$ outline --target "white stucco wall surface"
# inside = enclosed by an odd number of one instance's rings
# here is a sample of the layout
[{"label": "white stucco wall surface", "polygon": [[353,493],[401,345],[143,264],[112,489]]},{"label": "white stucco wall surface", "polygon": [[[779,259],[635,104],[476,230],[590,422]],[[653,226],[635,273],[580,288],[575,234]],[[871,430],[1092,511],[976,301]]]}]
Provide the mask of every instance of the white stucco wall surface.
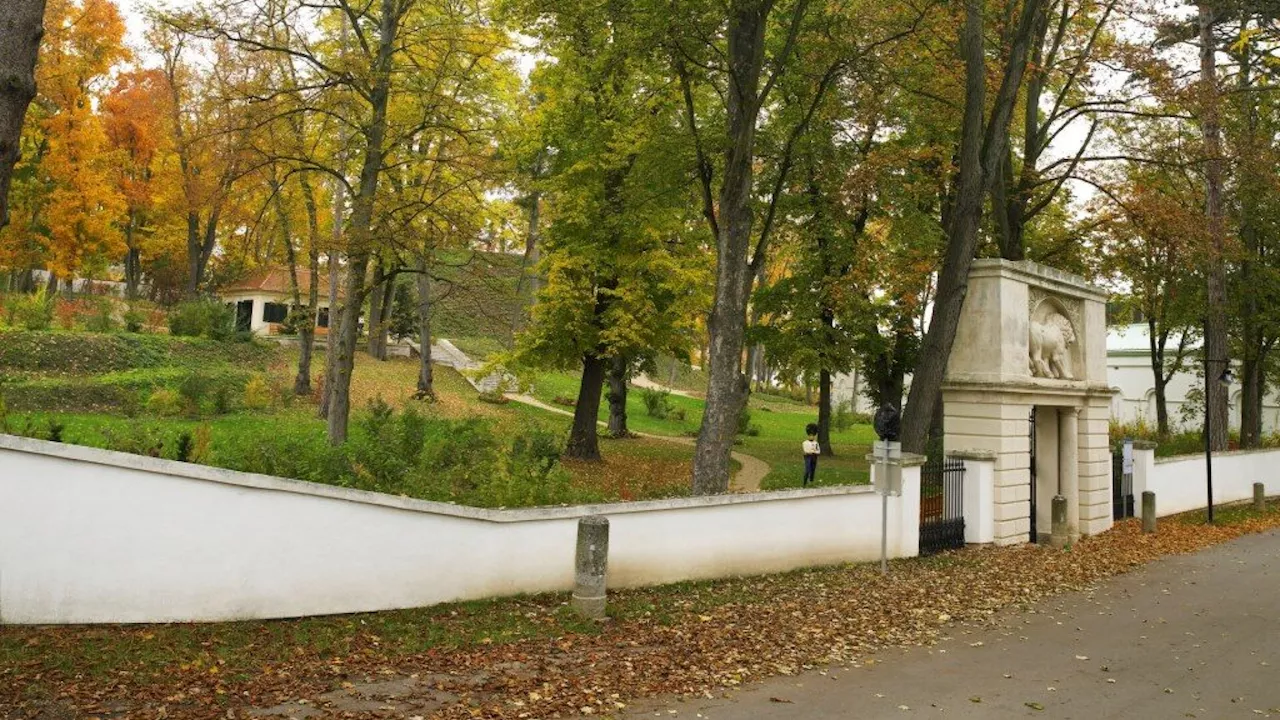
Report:
[{"label": "white stucco wall surface", "polygon": [[[1155,459],[1152,450],[1135,449],[1133,490],[1136,504],[1140,509],[1141,493],[1145,490],[1155,491],[1157,516],[1164,516],[1207,508],[1206,458],[1202,455]],[[1267,495],[1280,495],[1280,449],[1213,453],[1213,496],[1215,505],[1248,500],[1253,497],[1253,482],[1263,482]]]},{"label": "white stucco wall surface", "polygon": [[[867,488],[830,488],[607,505],[494,511],[461,507],[0,435],[0,622],[16,624],[199,621],[272,618],[415,607],[447,601],[571,589],[577,517],[599,513],[611,519],[609,584],[616,587],[787,570],[811,565],[876,559],[880,548],[880,497]],[[918,550],[919,469],[906,468],[903,497],[890,499],[890,556],[913,556]]]}]

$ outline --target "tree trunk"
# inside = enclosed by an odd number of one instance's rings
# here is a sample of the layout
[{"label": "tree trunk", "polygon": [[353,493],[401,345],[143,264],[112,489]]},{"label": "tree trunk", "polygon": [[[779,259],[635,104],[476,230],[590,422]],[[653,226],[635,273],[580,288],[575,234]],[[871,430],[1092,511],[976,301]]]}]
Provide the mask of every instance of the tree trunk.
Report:
[{"label": "tree trunk", "polygon": [[581,382],[573,419],[572,427],[566,448],[566,456],[573,459],[597,461],[601,459],[599,451],[597,421],[602,393],[602,388],[607,364],[606,360],[592,355],[587,355],[583,357]]},{"label": "tree trunk", "polygon": [[1169,421],[1167,401],[1167,384],[1162,376],[1156,379],[1154,390],[1156,403],[1157,425],[1157,433],[1160,438],[1166,438],[1169,434]]},{"label": "tree trunk", "polygon": [[819,429],[818,438],[821,454],[828,456],[834,455],[830,439],[832,411],[832,379],[830,371],[826,369],[821,369],[819,375],[818,425]]},{"label": "tree trunk", "polygon": [[307,301],[305,309],[306,316],[300,330],[300,351],[298,367],[294,388],[295,394],[302,396],[310,395],[312,391],[311,382],[311,369],[318,313],[319,285],[320,272],[319,265],[319,230],[318,211],[313,188],[305,172],[299,175],[308,225],[309,241],[308,255],[309,281]]},{"label": "tree trunk", "polygon": [[418,261],[418,272],[415,279],[418,301],[420,360],[416,397],[420,399],[435,400],[432,358],[431,309],[432,311],[430,277],[427,273],[427,262],[424,254]]},{"label": "tree trunk", "polygon": [[335,201],[334,249],[330,250],[327,256],[329,281],[328,325],[326,335],[326,352],[322,395],[318,410],[318,416],[323,419],[328,419],[330,401],[329,388],[334,384],[334,364],[338,335],[339,308],[337,301],[340,278],[339,265],[336,248],[340,242],[341,224],[341,211],[337,209]]},{"label": "tree trunk", "polygon": [[0,33],[0,228],[5,227],[9,221],[7,200],[13,169],[21,156],[20,143],[22,129],[27,107],[36,94],[35,69],[40,42],[44,32],[43,23],[45,0],[10,0],[6,2],[4,28]]},{"label": "tree trunk", "polygon": [[378,360],[385,360],[385,353],[380,350],[378,345],[380,334],[382,307],[388,283],[381,282],[382,272],[381,260],[375,261],[373,288],[369,294],[369,311],[366,324],[368,337],[367,354]]},{"label": "tree trunk", "polygon": [[379,351],[378,359],[385,361],[388,357],[389,335],[392,315],[394,310],[395,298],[395,276],[390,276],[385,283],[383,294],[382,312],[379,318],[376,332]]},{"label": "tree trunk", "polygon": [[730,457],[739,419],[746,402],[748,387],[741,370],[747,308],[751,279],[749,249],[753,225],[752,199],[756,129],[767,20],[771,4],[740,0],[730,3],[727,30],[729,86],[725,94],[727,130],[721,191],[719,196],[715,296],[709,320],[710,343],[707,367],[709,378],[703,417],[694,455],[692,491],[695,496],[726,493],[730,482]]},{"label": "tree trunk", "polygon": [[627,415],[628,377],[630,364],[628,358],[620,356],[612,359],[607,377],[609,385],[609,391],[607,397],[609,408],[608,432],[611,437],[620,439],[631,437],[627,422]]},{"label": "tree trunk", "polygon": [[929,329],[924,338],[902,422],[901,442],[905,451],[919,453],[925,452],[935,409],[941,404],[941,387],[960,318],[967,287],[969,270],[975,253],[983,209],[983,198],[995,176],[994,170],[1007,152],[1009,120],[1027,63],[1028,43],[1038,14],[1045,0],[1027,0],[1014,35],[1002,81],[988,121],[983,120],[986,83],[983,8],[979,0],[967,0],[965,25],[961,44],[966,70],[966,96],[961,133],[958,176],[949,218],[947,250],[939,277]]},{"label": "tree trunk", "polygon": [[528,197],[527,218],[528,226],[525,241],[525,248],[521,265],[521,272],[517,288],[517,295],[520,300],[516,309],[517,317],[513,318],[512,327],[512,337],[524,327],[525,321],[532,308],[536,303],[540,285],[538,266],[540,259],[540,219],[541,193],[535,189]]},{"label": "tree trunk", "polygon": [[328,437],[332,445],[340,445],[346,442],[350,409],[350,386],[354,363],[355,346],[357,341],[359,316],[365,293],[365,275],[368,269],[369,257],[366,253],[349,257],[348,274],[345,285],[345,301],[341,309],[338,336],[335,346],[333,361],[333,383],[326,388],[329,397],[327,423]]},{"label": "tree trunk", "polygon": [[1200,2],[1197,6],[1200,37],[1200,75],[1201,95],[1200,120],[1205,156],[1206,210],[1210,243],[1210,256],[1206,274],[1207,303],[1204,345],[1205,372],[1209,375],[1206,394],[1207,422],[1211,418],[1209,443],[1214,450],[1223,450],[1227,448],[1229,418],[1227,400],[1227,390],[1216,380],[1227,367],[1227,335],[1225,297],[1225,231],[1223,201],[1223,165],[1219,111],[1219,95],[1216,67],[1217,42],[1214,36],[1216,21],[1214,9],[1209,5]]},{"label": "tree trunk", "polygon": [[140,257],[140,250],[132,245],[133,228],[131,226],[128,231],[128,247],[125,258],[125,297],[128,301],[137,299],[141,276]]},{"label": "tree trunk", "polygon": [[1241,409],[1240,444],[1241,448],[1257,448],[1261,443],[1261,400],[1263,391],[1262,365],[1246,355],[1246,362],[1242,364],[1241,380],[1242,384]]}]

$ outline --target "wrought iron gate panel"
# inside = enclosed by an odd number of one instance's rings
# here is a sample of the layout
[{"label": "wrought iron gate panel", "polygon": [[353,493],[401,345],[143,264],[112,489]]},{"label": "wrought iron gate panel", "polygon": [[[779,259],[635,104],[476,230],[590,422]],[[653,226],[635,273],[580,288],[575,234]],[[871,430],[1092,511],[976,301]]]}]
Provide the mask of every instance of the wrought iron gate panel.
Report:
[{"label": "wrought iron gate panel", "polygon": [[1029,416],[1029,483],[1030,521],[1029,542],[1034,543],[1038,542],[1037,529],[1037,512],[1036,455],[1037,451],[1036,432],[1036,409],[1033,405],[1030,411]]},{"label": "wrought iron gate panel", "polygon": [[965,472],[964,461],[953,458],[931,458],[921,469],[920,540],[920,555],[928,555],[948,549],[964,547],[963,485]]}]

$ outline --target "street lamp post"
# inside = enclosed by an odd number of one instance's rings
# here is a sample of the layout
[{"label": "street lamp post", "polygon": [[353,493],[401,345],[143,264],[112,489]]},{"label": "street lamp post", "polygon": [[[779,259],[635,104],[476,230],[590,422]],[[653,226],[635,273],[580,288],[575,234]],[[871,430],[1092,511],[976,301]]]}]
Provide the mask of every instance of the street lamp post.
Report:
[{"label": "street lamp post", "polygon": [[1212,525],[1214,521],[1214,511],[1212,473],[1212,409],[1210,405],[1211,374],[1210,367],[1210,362],[1221,362],[1225,368],[1216,379],[1225,391],[1235,379],[1228,360],[1212,360],[1206,359],[1204,363],[1205,386],[1204,435],[1206,462],[1207,510],[1207,522]]}]

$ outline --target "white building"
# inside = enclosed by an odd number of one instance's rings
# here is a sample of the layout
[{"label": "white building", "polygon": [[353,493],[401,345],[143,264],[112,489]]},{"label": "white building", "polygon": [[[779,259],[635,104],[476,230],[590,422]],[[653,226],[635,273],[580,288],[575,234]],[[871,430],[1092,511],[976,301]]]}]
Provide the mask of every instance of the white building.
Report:
[{"label": "white building", "polygon": [[[271,267],[255,271],[243,279],[221,289],[217,296],[225,302],[235,306],[237,329],[250,331],[259,335],[279,335],[292,303],[291,283],[288,268]],[[326,277],[319,278],[317,334],[322,336],[328,333],[329,319],[329,285]],[[305,300],[309,291],[311,279],[310,271],[299,268],[297,272],[300,293]]]},{"label": "white building", "polygon": [[[1151,365],[1147,324],[1139,323],[1109,328],[1107,339],[1107,380],[1119,392],[1113,397],[1111,413],[1112,419],[1123,423],[1133,423],[1141,419],[1155,426],[1156,420],[1155,382]],[[1197,428],[1202,421],[1202,408],[1187,405],[1187,396],[1195,388],[1202,388],[1204,380],[1199,371],[1199,357],[1193,354],[1185,361],[1184,369],[1172,377],[1166,389],[1167,407],[1171,427],[1175,429],[1189,424]],[[866,380],[855,372],[836,376],[833,381],[833,400],[837,403],[853,403],[854,412],[873,413],[875,409],[865,392]],[[1273,390],[1264,398],[1262,423],[1264,434],[1280,431],[1280,393]],[[1241,416],[1241,388],[1238,382],[1231,387],[1229,398],[1232,429],[1239,429]],[[1175,335],[1168,343],[1167,356],[1176,352],[1178,339]],[[1196,406],[1203,402],[1201,393],[1192,393],[1192,401]],[[1199,340],[1189,342],[1189,350],[1199,349]],[[911,383],[907,376],[907,389]]]},{"label": "white building", "polygon": [[[1109,329],[1107,344],[1108,382],[1119,391],[1112,401],[1112,419],[1131,424],[1141,419],[1154,425],[1156,421],[1156,399],[1147,324],[1139,323]],[[1184,362],[1184,368],[1173,376],[1166,388],[1166,401],[1170,426],[1174,429],[1188,425],[1198,428],[1203,418],[1203,378],[1198,353],[1192,353]],[[1280,427],[1280,395],[1273,390],[1264,397],[1262,417],[1263,434],[1275,433]],[[1228,396],[1231,427],[1238,430],[1241,420],[1241,388],[1238,381],[1232,385]],[[1166,358],[1176,354],[1179,337],[1173,335],[1167,343]],[[1200,340],[1188,341],[1188,350],[1199,350]],[[1191,406],[1187,398],[1191,394]]]}]

